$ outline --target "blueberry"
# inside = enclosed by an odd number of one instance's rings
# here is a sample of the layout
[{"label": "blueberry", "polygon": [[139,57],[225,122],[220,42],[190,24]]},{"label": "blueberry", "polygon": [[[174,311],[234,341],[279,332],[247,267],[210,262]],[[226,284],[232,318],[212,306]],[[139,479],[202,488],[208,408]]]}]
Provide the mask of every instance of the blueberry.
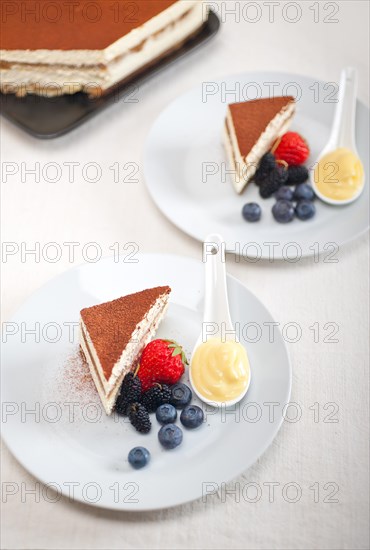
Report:
[{"label": "blueberry", "polygon": [[315,195],[312,187],[309,185],[305,183],[300,183],[302,184],[297,185],[294,192],[294,199],[298,201],[298,200],[302,200],[302,199],[310,201],[314,199]]},{"label": "blueberry", "polygon": [[161,424],[166,424],[175,422],[175,421],[177,417],[177,412],[174,406],[170,404],[162,404],[157,408],[156,413],[156,417],[157,421]]},{"label": "blueberry", "polygon": [[192,429],[199,427],[203,422],[204,416],[203,412],[201,408],[195,405],[189,405],[183,409],[180,416],[180,420],[183,425],[187,428]]},{"label": "blueberry", "polygon": [[247,221],[251,222],[255,222],[260,220],[261,216],[261,210],[260,206],[256,203],[248,203],[243,206],[242,213],[243,218]]},{"label": "blueberry", "polygon": [[290,187],[286,186],[283,186],[279,188],[275,196],[277,200],[283,200],[292,201],[293,199],[293,191]]},{"label": "blueberry", "polygon": [[179,427],[174,424],[167,424],[163,426],[159,431],[158,436],[159,440],[163,447],[167,449],[172,449],[180,445],[182,441],[183,437],[182,431]]},{"label": "blueberry", "polygon": [[289,201],[285,200],[278,200],[272,208],[272,212],[273,216],[277,222],[282,223],[288,223],[292,221],[294,217],[294,208],[293,204]]},{"label": "blueberry", "polygon": [[311,201],[307,200],[302,200],[297,203],[295,210],[296,215],[300,220],[305,221],[310,219],[314,217],[316,212],[316,210],[315,206]]},{"label": "blueberry", "polygon": [[170,403],[178,409],[182,409],[189,404],[192,398],[192,392],[190,388],[186,385],[182,383],[177,383],[171,387],[171,396]]},{"label": "blueberry", "polygon": [[150,454],[148,450],[146,448],[142,447],[135,447],[129,452],[128,456],[128,460],[131,466],[136,469],[140,469],[147,465],[150,459]]}]

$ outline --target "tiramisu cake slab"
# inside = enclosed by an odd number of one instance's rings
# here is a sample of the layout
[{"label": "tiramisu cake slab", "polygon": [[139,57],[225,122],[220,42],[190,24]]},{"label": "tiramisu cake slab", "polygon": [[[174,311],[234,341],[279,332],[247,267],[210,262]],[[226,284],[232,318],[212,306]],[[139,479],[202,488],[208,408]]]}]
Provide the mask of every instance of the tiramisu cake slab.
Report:
[{"label": "tiramisu cake slab", "polygon": [[261,157],[270,150],[277,138],[285,133],[295,112],[295,99],[290,96],[283,97],[265,98],[230,104],[227,111],[224,140],[231,171],[232,182],[237,193],[241,193],[247,184],[253,177],[258,167]]},{"label": "tiramisu cake slab", "polygon": [[28,3],[23,0],[12,0],[11,5],[3,16],[1,43],[1,92],[14,93],[20,96],[30,93],[48,96],[70,94],[83,91],[92,96],[100,95],[118,83],[127,79],[178,48],[205,23],[207,13],[201,0],[138,0],[129,3],[111,2],[107,0],[81,0],[77,2],[40,0]]},{"label": "tiramisu cake slab", "polygon": [[108,415],[112,413],[123,379],[127,373],[135,367],[145,346],[153,337],[167,309],[169,296],[171,289],[167,286],[163,286],[145,290],[108,302],[81,310],[80,325],[80,345],[90,369],[91,374],[104,407]]}]

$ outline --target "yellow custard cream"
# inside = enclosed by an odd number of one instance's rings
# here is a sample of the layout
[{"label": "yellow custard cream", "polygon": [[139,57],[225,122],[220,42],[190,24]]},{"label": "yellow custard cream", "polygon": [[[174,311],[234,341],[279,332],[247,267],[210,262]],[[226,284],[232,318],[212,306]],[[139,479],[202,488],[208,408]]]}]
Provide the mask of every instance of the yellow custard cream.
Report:
[{"label": "yellow custard cream", "polygon": [[349,149],[345,148],[339,148],[324,155],[317,165],[314,174],[316,186],[323,196],[333,200],[342,201],[350,199],[356,195],[363,184],[364,172],[363,166],[360,159]]},{"label": "yellow custard cream", "polygon": [[220,339],[212,338],[200,345],[195,352],[192,362],[192,381],[198,393],[210,401],[219,402],[224,402],[236,399],[245,391],[249,383],[250,375],[250,366],[246,350],[241,344],[233,341],[222,342]]}]

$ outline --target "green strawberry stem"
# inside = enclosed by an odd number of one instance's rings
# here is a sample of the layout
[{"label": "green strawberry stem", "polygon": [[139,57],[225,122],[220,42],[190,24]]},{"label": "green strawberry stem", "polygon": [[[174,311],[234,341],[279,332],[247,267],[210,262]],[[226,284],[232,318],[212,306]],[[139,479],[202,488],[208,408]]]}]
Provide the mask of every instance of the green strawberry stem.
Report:
[{"label": "green strawberry stem", "polygon": [[172,356],[174,357],[178,355],[181,355],[181,359],[183,363],[187,365],[188,363],[186,356],[183,349],[176,341],[170,340],[164,340],[169,343],[169,348],[173,348],[174,352],[173,350]]}]

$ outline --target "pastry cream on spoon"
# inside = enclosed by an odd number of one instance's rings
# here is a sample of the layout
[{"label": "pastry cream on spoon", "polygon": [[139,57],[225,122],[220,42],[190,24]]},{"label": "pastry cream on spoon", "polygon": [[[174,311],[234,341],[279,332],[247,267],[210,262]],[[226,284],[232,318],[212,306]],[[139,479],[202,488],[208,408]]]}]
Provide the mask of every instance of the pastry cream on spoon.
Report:
[{"label": "pastry cream on spoon", "polygon": [[339,89],[339,94],[330,139],[321,153],[315,165],[312,180],[312,185],[318,197],[329,204],[341,206],[352,203],[360,196],[365,184],[364,169],[356,149],[355,130],[356,97],[357,87],[357,72],[354,68],[348,67],[342,71]]},{"label": "pastry cream on spoon", "polygon": [[234,400],[244,394],[249,384],[250,374],[250,366],[248,357],[245,348],[239,343],[235,341],[223,341],[218,338],[211,338],[206,342],[202,343],[195,351],[192,361],[192,381],[194,386],[199,394],[211,401],[218,402],[222,402]]},{"label": "pastry cream on spoon", "polygon": [[343,147],[339,147],[323,156],[316,166],[314,174],[315,185],[321,194],[330,199],[337,201],[346,201],[357,195],[363,185],[364,175],[364,171],[362,163],[358,156],[352,150]]},{"label": "pastry cream on spoon", "polygon": [[[212,252],[205,257],[206,284],[205,289],[205,300],[202,330],[193,351],[190,363],[190,381],[195,393],[202,401],[211,405],[219,404],[225,406],[233,406],[244,397],[249,388],[251,377],[251,370],[247,352],[245,348],[238,340],[230,315],[227,289],[225,263],[225,255],[223,247],[223,239],[218,235],[209,235],[204,244],[205,249],[212,248]],[[206,327],[211,327],[211,335],[206,332]]]}]

